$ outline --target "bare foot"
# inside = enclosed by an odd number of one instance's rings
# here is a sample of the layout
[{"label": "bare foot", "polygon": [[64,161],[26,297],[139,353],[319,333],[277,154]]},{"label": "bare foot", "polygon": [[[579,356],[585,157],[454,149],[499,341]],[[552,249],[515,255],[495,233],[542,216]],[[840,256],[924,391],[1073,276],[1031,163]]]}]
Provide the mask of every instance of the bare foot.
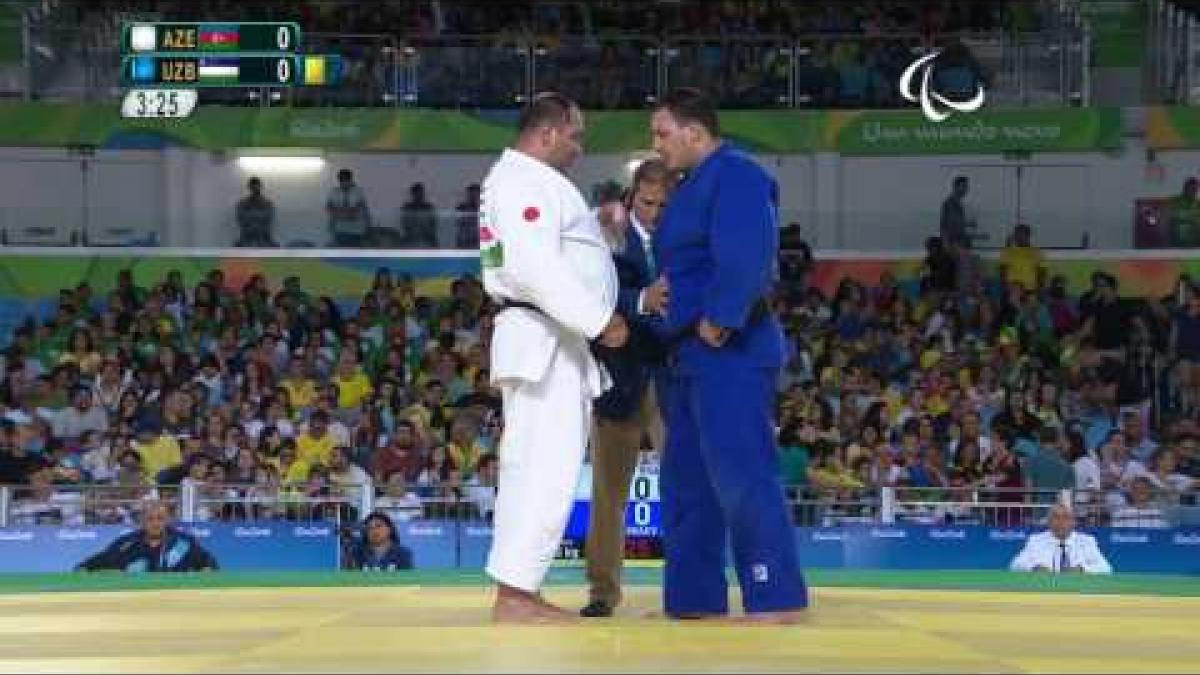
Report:
[{"label": "bare foot", "polygon": [[560,624],[575,623],[580,620],[578,616],[571,612],[548,603],[538,594],[529,593],[500,584],[492,611],[492,619],[494,623],[511,624]]},{"label": "bare foot", "polygon": [[557,606],[549,602],[539,593],[533,597],[547,615],[551,617],[557,617],[561,622],[574,623],[579,622],[581,618],[577,613]]}]

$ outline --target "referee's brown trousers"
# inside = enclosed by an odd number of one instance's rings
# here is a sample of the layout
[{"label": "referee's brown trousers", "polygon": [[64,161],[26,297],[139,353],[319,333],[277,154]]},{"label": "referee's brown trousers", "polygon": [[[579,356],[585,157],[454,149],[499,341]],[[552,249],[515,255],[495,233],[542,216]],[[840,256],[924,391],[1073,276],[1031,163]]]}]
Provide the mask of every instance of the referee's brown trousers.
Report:
[{"label": "referee's brown trousers", "polygon": [[643,438],[648,436],[654,450],[663,451],[664,427],[659,411],[654,384],[650,382],[647,386],[638,410],[629,419],[611,419],[594,415],[592,441],[592,491],[588,530],[585,547],[587,577],[590,587],[590,600],[615,608],[621,603],[621,574],[625,548],[625,518],[631,482],[642,446]]}]

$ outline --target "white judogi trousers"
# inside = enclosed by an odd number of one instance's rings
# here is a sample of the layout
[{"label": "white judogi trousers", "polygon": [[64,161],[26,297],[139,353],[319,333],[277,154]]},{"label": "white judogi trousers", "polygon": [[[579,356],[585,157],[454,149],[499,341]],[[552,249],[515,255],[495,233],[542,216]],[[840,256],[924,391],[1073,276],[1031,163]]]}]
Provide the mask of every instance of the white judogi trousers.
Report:
[{"label": "white judogi trousers", "polygon": [[503,584],[531,593],[539,590],[558,549],[573,504],[585,453],[591,419],[592,399],[586,376],[590,356],[586,342],[571,340],[560,342],[545,376],[538,382],[517,381],[501,386],[505,427],[499,446],[498,491],[494,514],[493,541],[485,571],[490,577]]}]

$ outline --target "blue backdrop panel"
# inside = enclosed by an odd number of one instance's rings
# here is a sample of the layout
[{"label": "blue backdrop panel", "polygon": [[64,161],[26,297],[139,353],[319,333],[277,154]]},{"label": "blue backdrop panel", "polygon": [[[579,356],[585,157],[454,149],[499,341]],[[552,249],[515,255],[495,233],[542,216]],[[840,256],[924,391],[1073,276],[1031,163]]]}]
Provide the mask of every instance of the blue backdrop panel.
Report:
[{"label": "blue backdrop panel", "polygon": [[[796,538],[802,566],[806,568],[907,569],[1006,569],[1031,529],[970,526],[859,526],[796,529]],[[308,570],[337,568],[339,547],[336,529],[331,523],[205,523],[187,527],[216,558],[224,570]],[[0,529],[0,573],[66,572],[128,529],[117,525],[74,528],[39,526],[35,527]],[[1101,549],[1118,572],[1200,575],[1200,529],[1151,530],[1099,528],[1091,531],[1097,538]],[[488,525],[435,521],[412,521],[399,524],[401,542],[413,551],[415,567],[427,569],[483,568],[493,533]]]},{"label": "blue backdrop panel", "polygon": [[[335,526],[328,523],[272,523],[200,524],[181,528],[192,533],[203,547],[212,553],[222,569],[239,570],[310,570],[335,568],[339,559]],[[0,529],[0,572],[18,572],[25,573],[69,571],[85,558],[103,549],[114,539],[130,529],[123,526],[94,526],[71,528],[48,526]]]}]

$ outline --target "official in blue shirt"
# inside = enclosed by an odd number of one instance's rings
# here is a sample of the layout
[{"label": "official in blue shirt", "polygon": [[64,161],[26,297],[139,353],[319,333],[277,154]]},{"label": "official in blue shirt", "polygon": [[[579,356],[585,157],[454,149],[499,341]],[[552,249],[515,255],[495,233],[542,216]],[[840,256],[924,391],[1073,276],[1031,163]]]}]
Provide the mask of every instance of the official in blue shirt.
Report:
[{"label": "official in blue shirt", "polygon": [[217,561],[193,536],[170,526],[170,511],[164,503],[146,503],[141,518],[141,527],[117,538],[102,551],[89,557],[77,565],[76,569],[82,571],[117,570],[133,573],[206,571],[218,569]]},{"label": "official in blue shirt", "polygon": [[610,617],[621,598],[621,570],[625,547],[625,528],[630,486],[644,437],[649,436],[654,448],[662,449],[663,429],[657,397],[661,396],[662,350],[651,326],[664,310],[667,298],[665,283],[659,276],[652,249],[652,238],[674,180],[672,173],[661,160],[651,159],[639,164],[624,202],[630,214],[625,228],[611,227],[608,232],[620,284],[617,309],[630,326],[630,338],[623,347],[612,349],[597,344],[595,352],[611,376],[614,384],[594,404],[594,426],[591,440],[592,490],[585,548],[590,601],[580,612],[585,617]]},{"label": "official in blue shirt", "polygon": [[671,169],[687,173],[671,197],[655,238],[656,258],[666,278],[670,294],[662,334],[670,343],[671,380],[665,404],[667,439],[660,480],[663,514],[665,567],[664,600],[666,614],[676,618],[712,618],[729,612],[725,571],[726,545],[730,541],[747,619],[772,623],[796,623],[807,604],[807,590],[798,563],[795,536],[779,476],[773,417],[775,384],[785,356],[782,329],[770,310],[767,295],[776,276],[778,237],[776,182],[752,158],[721,141],[716,113],[706,96],[693,88],[673,92],[655,110],[651,123],[654,148]]}]

